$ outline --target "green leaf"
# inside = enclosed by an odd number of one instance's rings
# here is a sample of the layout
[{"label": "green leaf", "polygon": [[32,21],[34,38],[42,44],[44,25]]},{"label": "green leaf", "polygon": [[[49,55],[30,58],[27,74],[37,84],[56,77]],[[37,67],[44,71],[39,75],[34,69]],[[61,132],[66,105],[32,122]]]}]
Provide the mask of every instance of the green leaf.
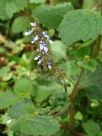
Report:
[{"label": "green leaf", "polygon": [[15,94],[21,98],[29,98],[32,90],[32,84],[30,80],[26,78],[23,78],[19,79],[16,83],[14,87],[14,90]]},{"label": "green leaf", "polygon": [[32,16],[37,18],[39,21],[41,23],[45,26],[49,28],[57,28],[61,22],[63,18],[63,15],[74,8],[72,6],[70,3],[65,3],[63,4],[59,4],[55,6],[51,6],[47,5],[40,6],[35,9],[32,10]]},{"label": "green leaf", "polygon": [[51,44],[51,49],[53,53],[55,60],[58,61],[62,59],[65,59],[67,55],[66,54],[66,48],[64,44],[60,41],[54,41],[52,46]]},{"label": "green leaf", "polygon": [[82,61],[78,61],[78,65],[81,67],[83,67],[83,68],[88,70],[92,72],[95,72],[97,63],[95,60],[91,59],[87,62]]},{"label": "green leaf", "polygon": [[102,92],[101,88],[98,87],[94,85],[91,86],[90,85],[87,89],[86,87],[86,92],[87,96],[91,99],[93,99],[97,100],[102,101]]},{"label": "green leaf", "polygon": [[30,21],[31,20],[27,17],[21,16],[17,18],[16,18],[13,23],[12,28],[11,28],[13,33],[18,33],[26,31],[29,27]]},{"label": "green leaf", "polygon": [[35,84],[35,90],[37,91],[37,95],[35,99],[38,103],[40,103],[47,99],[48,97],[57,92],[64,92],[63,86],[58,83],[54,80],[53,81],[49,80],[40,80],[39,82]]},{"label": "green leaf", "polygon": [[14,127],[13,130],[14,128],[14,132],[15,131],[19,130],[20,131],[20,135],[21,134],[36,136],[40,136],[38,135],[45,136],[49,136],[55,134],[59,131],[59,125],[52,117],[48,116],[34,116],[36,117],[31,116],[28,116],[21,118]]},{"label": "green leaf", "polygon": [[9,71],[10,73],[10,68],[7,66],[3,67],[0,69],[0,77],[5,76],[6,74],[6,77]]},{"label": "green leaf", "polygon": [[93,40],[97,38],[98,36],[102,34],[102,16],[97,12],[96,12],[89,10],[85,10],[79,9],[81,10],[76,10],[68,12],[64,17],[63,21],[62,22],[59,27],[59,34],[60,32],[59,36],[63,39],[61,40],[67,45],[72,45],[73,43],[81,40],[84,41],[91,39]]},{"label": "green leaf", "polygon": [[100,132],[100,126],[96,123],[93,121],[90,120],[88,121],[87,122],[83,124],[84,129],[88,136],[98,136]]},{"label": "green leaf", "polygon": [[60,64],[61,69],[62,69],[67,73],[65,74],[69,77],[73,77],[72,78],[76,79],[78,74],[79,74],[80,70],[80,68],[75,66],[77,66],[77,64],[75,60],[71,60],[69,61],[68,61],[64,63]]},{"label": "green leaf", "polygon": [[30,3],[36,3],[34,4],[44,3],[47,1],[45,0],[30,0]]},{"label": "green leaf", "polygon": [[7,92],[0,92],[0,109],[8,108],[10,106],[14,104],[19,100],[16,96],[15,94],[10,91],[5,91]]},{"label": "green leaf", "polygon": [[83,87],[86,91],[87,96],[91,99],[93,99],[97,100],[102,101],[102,86],[101,88],[102,84],[102,75],[101,77],[102,73],[102,64],[98,64],[97,67],[96,71],[93,73],[88,72],[90,71],[86,71],[83,75],[83,79],[82,77],[81,83],[82,89]]},{"label": "green leaf", "polygon": [[21,11],[19,10],[24,10],[24,9],[27,5],[27,0],[0,0],[0,19],[4,20],[12,17],[14,13]]},{"label": "green leaf", "polygon": [[33,115],[35,110],[35,109],[32,102],[30,101],[22,101],[14,105],[10,108],[9,107],[8,113],[11,118],[19,118],[21,116],[25,116],[23,115],[28,114]]}]

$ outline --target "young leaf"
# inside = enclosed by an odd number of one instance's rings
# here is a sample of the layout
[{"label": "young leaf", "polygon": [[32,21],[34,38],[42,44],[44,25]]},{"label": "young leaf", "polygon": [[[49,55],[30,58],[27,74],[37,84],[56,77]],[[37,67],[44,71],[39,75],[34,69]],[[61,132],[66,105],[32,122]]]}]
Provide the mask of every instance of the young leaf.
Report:
[{"label": "young leaf", "polygon": [[16,18],[13,23],[12,28],[11,28],[13,33],[18,33],[26,31],[29,27],[30,21],[31,20],[27,17],[22,16],[24,17],[22,17],[21,15],[20,17]]},{"label": "young leaf", "polygon": [[32,84],[29,79],[25,78],[20,78],[22,79],[19,79],[16,83],[14,87],[14,90],[15,94],[21,98],[29,98],[30,96],[30,94],[32,90]]},{"label": "young leaf", "polygon": [[102,35],[102,17],[99,13],[89,10],[85,10],[79,9],[81,10],[74,10],[69,12],[65,15],[63,20],[59,27],[59,34],[60,32],[59,36],[63,39],[61,40],[67,44],[65,45],[72,45],[73,43],[81,40],[84,41],[91,39],[95,39],[100,35]]},{"label": "young leaf", "polygon": [[63,4],[59,4],[55,6],[51,6],[47,5],[40,6],[35,9],[32,10],[32,15],[33,17],[37,17],[37,18],[39,21],[41,23],[45,26],[49,28],[57,28],[61,22],[63,18],[63,15],[74,8],[72,6],[70,3],[65,3]]}]

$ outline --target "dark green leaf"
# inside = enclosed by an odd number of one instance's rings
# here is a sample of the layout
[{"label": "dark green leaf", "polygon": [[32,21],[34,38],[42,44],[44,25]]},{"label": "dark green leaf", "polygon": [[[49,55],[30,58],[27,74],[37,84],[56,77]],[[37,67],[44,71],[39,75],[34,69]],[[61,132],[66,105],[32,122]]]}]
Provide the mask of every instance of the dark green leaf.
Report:
[{"label": "dark green leaf", "polygon": [[89,10],[85,10],[79,9],[81,10],[76,10],[68,12],[64,17],[63,21],[62,22],[59,27],[59,31],[60,33],[59,35],[66,44],[67,45],[72,45],[73,43],[81,40],[84,41],[91,39],[95,40],[98,36],[102,34],[102,17],[99,13]]},{"label": "dark green leaf", "polygon": [[69,3],[63,3],[65,4],[60,4],[53,7],[53,6],[46,5],[40,6],[35,9],[32,10],[32,16],[37,18],[39,21],[41,23],[45,26],[49,28],[57,28],[61,22],[63,18],[63,15],[67,12],[73,9],[72,5]]},{"label": "dark green leaf", "polygon": [[93,121],[90,120],[88,121],[87,122],[83,124],[84,129],[88,136],[98,136],[100,132],[100,126],[96,123]]}]

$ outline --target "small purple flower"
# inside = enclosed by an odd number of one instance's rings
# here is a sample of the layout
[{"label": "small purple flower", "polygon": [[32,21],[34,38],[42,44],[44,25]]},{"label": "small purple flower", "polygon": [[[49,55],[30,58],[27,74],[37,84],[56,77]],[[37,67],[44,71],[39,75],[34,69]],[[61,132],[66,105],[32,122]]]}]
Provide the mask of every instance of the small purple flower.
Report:
[{"label": "small purple flower", "polygon": [[42,41],[40,41],[40,45],[41,44],[45,46],[47,45]]},{"label": "small purple flower", "polygon": [[47,48],[45,43],[42,41],[40,41],[40,51],[44,51],[46,54],[48,52],[48,48]]},{"label": "small purple flower", "polygon": [[33,27],[36,27],[36,22],[33,22],[29,24]]},{"label": "small purple flower", "polygon": [[33,44],[39,39],[38,35],[36,35],[31,42]]},{"label": "small purple flower", "polygon": [[32,31],[34,30],[29,29],[28,31],[24,33],[27,37],[29,35],[34,32]]},{"label": "small purple flower", "polygon": [[42,33],[44,37],[48,39],[49,37],[46,32],[43,31]]},{"label": "small purple flower", "polygon": [[41,44],[40,45],[40,51],[42,51],[43,50],[45,45]]}]

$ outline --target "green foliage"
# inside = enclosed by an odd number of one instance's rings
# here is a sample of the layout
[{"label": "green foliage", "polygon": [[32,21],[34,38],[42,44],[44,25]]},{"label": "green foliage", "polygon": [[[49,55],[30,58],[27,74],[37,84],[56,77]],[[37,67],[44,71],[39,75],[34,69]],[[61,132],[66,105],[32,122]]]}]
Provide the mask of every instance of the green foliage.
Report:
[{"label": "green foliage", "polygon": [[39,21],[41,23],[45,26],[49,28],[57,28],[61,22],[63,18],[63,15],[74,8],[72,6],[70,3],[65,3],[63,4],[59,4],[53,7],[53,6],[46,5],[40,6],[35,9],[32,10],[32,14],[34,18],[35,16]]},{"label": "green foliage", "polygon": [[[74,124],[71,125],[75,127],[72,129],[80,135],[95,136],[102,136],[102,61],[102,43],[99,42],[102,34],[102,17],[99,12],[100,12],[101,0],[64,0],[56,0],[54,5],[51,0],[0,0],[0,136],[6,134],[8,136],[71,136],[72,131],[69,126],[71,118],[74,118]],[[39,64],[34,60],[38,53],[41,55],[41,59],[44,63]],[[24,36],[24,32],[26,32],[33,29],[34,33],[29,36]],[[32,45],[31,42],[35,35],[38,35],[39,39]],[[44,41],[47,45],[42,51],[40,41]],[[32,27],[30,23],[37,22],[37,27]],[[95,52],[99,54],[95,57],[93,55],[93,49],[96,48]],[[51,69],[49,69],[47,62],[51,61]],[[54,44],[48,44],[48,42],[52,40]],[[42,31],[47,33],[49,37],[42,33]],[[74,111],[74,117],[73,117],[73,111],[71,108],[72,104]],[[48,51],[45,55],[44,51],[48,49]],[[47,64],[47,68],[45,68],[45,64]],[[71,96],[73,100],[71,102]]]},{"label": "green foliage", "polygon": [[23,1],[19,0],[14,0],[16,1],[12,0],[2,0],[4,1],[0,0],[0,19],[4,20],[12,17],[14,13],[18,12],[22,10],[24,10],[24,9],[27,5],[27,0],[21,0]]},{"label": "green foliage", "polygon": [[56,61],[59,61],[66,58],[67,56],[66,52],[66,48],[64,44],[60,41],[54,41],[53,45],[51,46],[51,50],[53,53],[53,55]]},{"label": "green foliage", "polygon": [[97,70],[93,73],[89,73],[88,71],[83,75],[83,79],[81,83],[81,84],[85,89],[86,87],[86,92],[88,96],[90,99],[94,99],[97,100],[102,101],[102,91],[101,87],[102,83],[101,77],[102,71],[102,66],[100,63],[97,67]]},{"label": "green foliage", "polygon": [[27,114],[33,115],[35,110],[35,109],[32,102],[30,101],[28,101],[24,100],[26,101],[21,101],[12,106],[8,111],[8,114],[10,117],[16,119],[14,118],[18,118]]},{"label": "green foliage", "polygon": [[45,3],[46,0],[30,0],[30,3],[34,3],[37,4],[41,3]]},{"label": "green foliage", "polygon": [[14,87],[14,92],[17,96],[23,98],[21,97],[28,98],[30,97],[30,94],[32,90],[32,84],[30,80],[26,78],[23,78],[19,79],[16,83]]},{"label": "green foliage", "polygon": [[11,91],[7,90],[9,91],[3,92],[1,92],[0,95],[0,109],[8,108],[10,106],[14,104],[19,100],[15,94]]},{"label": "green foliage", "polygon": [[100,128],[98,124],[90,120],[89,121],[83,124],[84,129],[88,136],[99,136],[100,130]]},{"label": "green foliage", "polygon": [[80,67],[84,67],[83,68],[88,70],[92,72],[95,72],[96,68],[96,64],[97,64],[95,60],[91,59],[87,62],[86,62],[82,61],[84,62],[80,61],[79,60],[78,65],[80,65]]},{"label": "green foliage", "polygon": [[12,32],[14,33],[18,33],[26,31],[29,27],[30,19],[27,17],[21,16],[15,19],[13,24],[12,27]]},{"label": "green foliage", "polygon": [[36,136],[40,136],[38,135],[47,136],[52,135],[58,132],[59,130],[59,126],[58,124],[52,117],[48,116],[34,116],[36,117],[31,116],[28,116],[20,118],[16,124],[15,125],[13,129],[18,133],[21,132],[19,133],[29,135]]},{"label": "green foliage", "polygon": [[63,20],[59,27],[59,35],[66,44],[66,45],[70,45],[74,43],[74,42],[81,41],[85,41],[90,39],[94,39],[93,40],[97,38],[98,36],[102,34],[102,18],[100,14],[96,12],[88,10],[74,10],[76,11],[71,11],[69,12],[65,15]]}]

